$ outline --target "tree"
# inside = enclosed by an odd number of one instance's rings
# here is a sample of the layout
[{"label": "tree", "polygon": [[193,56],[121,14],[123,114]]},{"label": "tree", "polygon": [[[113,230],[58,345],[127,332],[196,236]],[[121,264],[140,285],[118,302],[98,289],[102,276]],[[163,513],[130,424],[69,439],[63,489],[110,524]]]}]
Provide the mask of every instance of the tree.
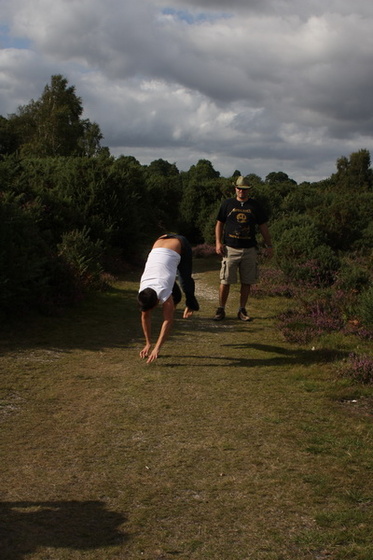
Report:
[{"label": "tree", "polygon": [[189,171],[183,174],[183,180],[184,184],[191,183],[196,183],[212,179],[216,179],[220,177],[220,173],[214,169],[212,163],[207,160],[203,159],[199,160],[197,164],[190,167]]},{"label": "tree", "polygon": [[100,142],[103,138],[101,131],[98,124],[94,122],[93,123],[88,119],[82,120],[83,130],[83,136],[79,140],[79,144],[82,151],[82,155],[90,157],[100,154],[105,148],[101,148]]},{"label": "tree", "polygon": [[11,124],[8,119],[4,118],[5,117],[0,116],[0,155],[7,155],[11,154],[15,152],[18,146],[17,136],[13,130]]},{"label": "tree", "polygon": [[83,110],[81,98],[76,95],[74,86],[68,87],[68,80],[60,75],[52,75],[50,84],[45,86],[43,93],[37,101],[31,100],[29,104],[19,107],[17,114],[11,115],[10,120],[14,132],[17,136],[22,155],[42,157],[94,155],[99,150],[99,143],[102,138],[98,125],[87,120],[81,120]]},{"label": "tree", "polygon": [[294,186],[297,182],[290,178],[289,177],[286,173],[279,171],[281,172],[272,172],[267,175],[265,179],[265,182],[269,184],[287,183],[294,184]]},{"label": "tree", "polygon": [[369,150],[362,149],[357,152],[352,153],[349,158],[343,156],[337,159],[336,165],[337,169],[336,174],[332,176],[334,188],[339,190],[343,189],[350,190],[368,190],[372,188],[373,184],[373,173],[370,167],[371,162]]},{"label": "tree", "polygon": [[181,176],[175,164],[171,164],[163,159],[159,159],[150,163],[145,170],[146,180],[146,190],[151,208],[152,208],[153,218],[157,226],[157,233],[161,234],[165,231],[175,231],[178,227],[178,221],[179,209],[182,193]]}]

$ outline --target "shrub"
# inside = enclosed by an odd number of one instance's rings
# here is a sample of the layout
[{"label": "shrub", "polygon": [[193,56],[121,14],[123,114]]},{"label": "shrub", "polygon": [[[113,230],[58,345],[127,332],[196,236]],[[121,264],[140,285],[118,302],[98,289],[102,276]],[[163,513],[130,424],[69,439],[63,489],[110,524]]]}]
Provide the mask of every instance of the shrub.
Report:
[{"label": "shrub", "polygon": [[355,381],[359,383],[368,384],[373,384],[373,357],[365,354],[359,355],[355,353],[351,353],[347,359],[342,366],[341,371],[341,375],[344,377],[348,377]]},{"label": "shrub", "polygon": [[303,262],[288,262],[283,264],[284,271],[289,277],[293,281],[308,285],[308,288],[330,286],[335,282],[335,277],[339,262],[338,259],[327,246],[320,246],[315,252],[315,257]]},{"label": "shrub", "polygon": [[279,327],[287,341],[303,344],[326,333],[343,330],[344,326],[344,319],[342,311],[342,305],[340,301],[340,294],[337,295],[331,288],[309,291],[301,290],[295,292],[299,305],[298,309],[287,311],[279,316]]},{"label": "shrub", "polygon": [[55,255],[51,255],[46,264],[44,272],[45,276],[45,287],[38,295],[36,309],[44,315],[55,315],[60,313],[62,309],[79,303],[83,298],[84,289],[79,279],[75,275],[73,270],[64,259]]},{"label": "shrub", "polygon": [[260,296],[264,295],[269,296],[280,296],[288,298],[293,298],[295,291],[294,287],[289,283],[280,269],[270,266],[266,266],[262,263],[259,264],[263,265],[260,268],[260,282],[251,286],[251,294],[254,296]]},{"label": "shrub", "polygon": [[361,292],[364,288],[368,286],[370,279],[370,275],[367,267],[351,259],[346,258],[341,262],[341,267],[337,274],[335,287],[344,291],[348,291]]},{"label": "shrub", "polygon": [[204,258],[214,256],[216,256],[215,245],[205,243],[195,246],[197,247],[193,247],[192,252],[193,250],[193,256],[196,258]]},{"label": "shrub", "polygon": [[365,326],[369,327],[373,327],[373,286],[362,292],[359,298],[357,308],[357,316]]},{"label": "shrub", "polygon": [[319,301],[315,301],[312,306],[302,310],[293,310],[285,312],[279,316],[279,327],[286,340],[293,343],[304,344],[323,334],[335,331],[340,331],[343,327],[343,322],[338,313],[331,313],[328,306],[324,307],[325,302]]},{"label": "shrub", "polygon": [[308,225],[293,228],[284,232],[276,246],[277,254],[277,259],[280,267],[283,271],[291,280],[315,286],[329,286],[334,282],[336,273],[340,266],[340,261],[331,248],[323,243],[319,233],[312,225]]},{"label": "shrub", "polygon": [[74,230],[63,235],[62,241],[58,246],[59,255],[68,265],[72,271],[74,276],[79,280],[84,289],[96,288],[100,286],[102,270],[101,262],[103,251],[103,242],[100,240],[92,241],[89,236],[89,231],[86,227],[81,230]]},{"label": "shrub", "polygon": [[34,306],[39,295],[45,288],[45,265],[47,261],[47,248],[39,233],[37,226],[23,209],[20,201],[13,197],[0,196],[0,312],[5,314],[12,314]]}]

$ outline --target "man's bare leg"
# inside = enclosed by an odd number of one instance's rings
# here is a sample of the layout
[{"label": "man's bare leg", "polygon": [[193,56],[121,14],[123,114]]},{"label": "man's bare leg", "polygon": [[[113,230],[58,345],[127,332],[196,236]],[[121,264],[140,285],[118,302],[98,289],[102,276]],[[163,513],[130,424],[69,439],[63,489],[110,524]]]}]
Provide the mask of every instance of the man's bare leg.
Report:
[{"label": "man's bare leg", "polygon": [[241,284],[240,297],[240,308],[246,308],[247,301],[250,293],[251,285],[249,284]]},{"label": "man's bare leg", "polygon": [[225,308],[229,294],[230,290],[230,285],[228,284],[220,284],[219,291],[219,306]]}]

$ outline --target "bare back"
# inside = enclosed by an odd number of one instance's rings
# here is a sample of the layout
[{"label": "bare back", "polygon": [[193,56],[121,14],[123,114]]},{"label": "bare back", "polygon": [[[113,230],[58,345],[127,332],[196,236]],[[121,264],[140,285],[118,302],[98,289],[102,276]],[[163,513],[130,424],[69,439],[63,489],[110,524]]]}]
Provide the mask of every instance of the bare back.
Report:
[{"label": "bare back", "polygon": [[166,248],[174,251],[178,253],[179,254],[181,254],[181,243],[179,239],[175,238],[164,238],[160,237],[162,238],[157,239],[154,244],[152,248]]}]

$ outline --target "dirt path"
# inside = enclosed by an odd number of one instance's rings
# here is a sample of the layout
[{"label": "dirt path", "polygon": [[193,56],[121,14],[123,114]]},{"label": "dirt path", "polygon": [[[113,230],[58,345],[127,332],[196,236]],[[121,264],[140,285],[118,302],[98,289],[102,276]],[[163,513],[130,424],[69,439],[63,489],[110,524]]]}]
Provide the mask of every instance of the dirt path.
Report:
[{"label": "dirt path", "polygon": [[149,367],[137,357],[142,344],[137,311],[133,305],[137,282],[121,282],[109,293],[59,319],[47,318],[2,335],[0,364],[2,371],[1,521],[6,525],[0,551],[1,560],[125,560],[160,560],[176,558],[183,560],[295,560],[351,558],[366,560],[371,551],[368,537],[371,518],[372,423],[368,415],[354,415],[351,409],[334,397],[335,377],[331,353],[287,345],[277,330],[274,318],[280,302],[272,299],[253,299],[250,309],[256,320],[248,325],[236,320],[234,294],[226,322],[217,324],[210,320],[216,305],[216,275],[202,272],[195,274],[202,312],[183,322],[180,309],[173,334],[159,360]]}]

